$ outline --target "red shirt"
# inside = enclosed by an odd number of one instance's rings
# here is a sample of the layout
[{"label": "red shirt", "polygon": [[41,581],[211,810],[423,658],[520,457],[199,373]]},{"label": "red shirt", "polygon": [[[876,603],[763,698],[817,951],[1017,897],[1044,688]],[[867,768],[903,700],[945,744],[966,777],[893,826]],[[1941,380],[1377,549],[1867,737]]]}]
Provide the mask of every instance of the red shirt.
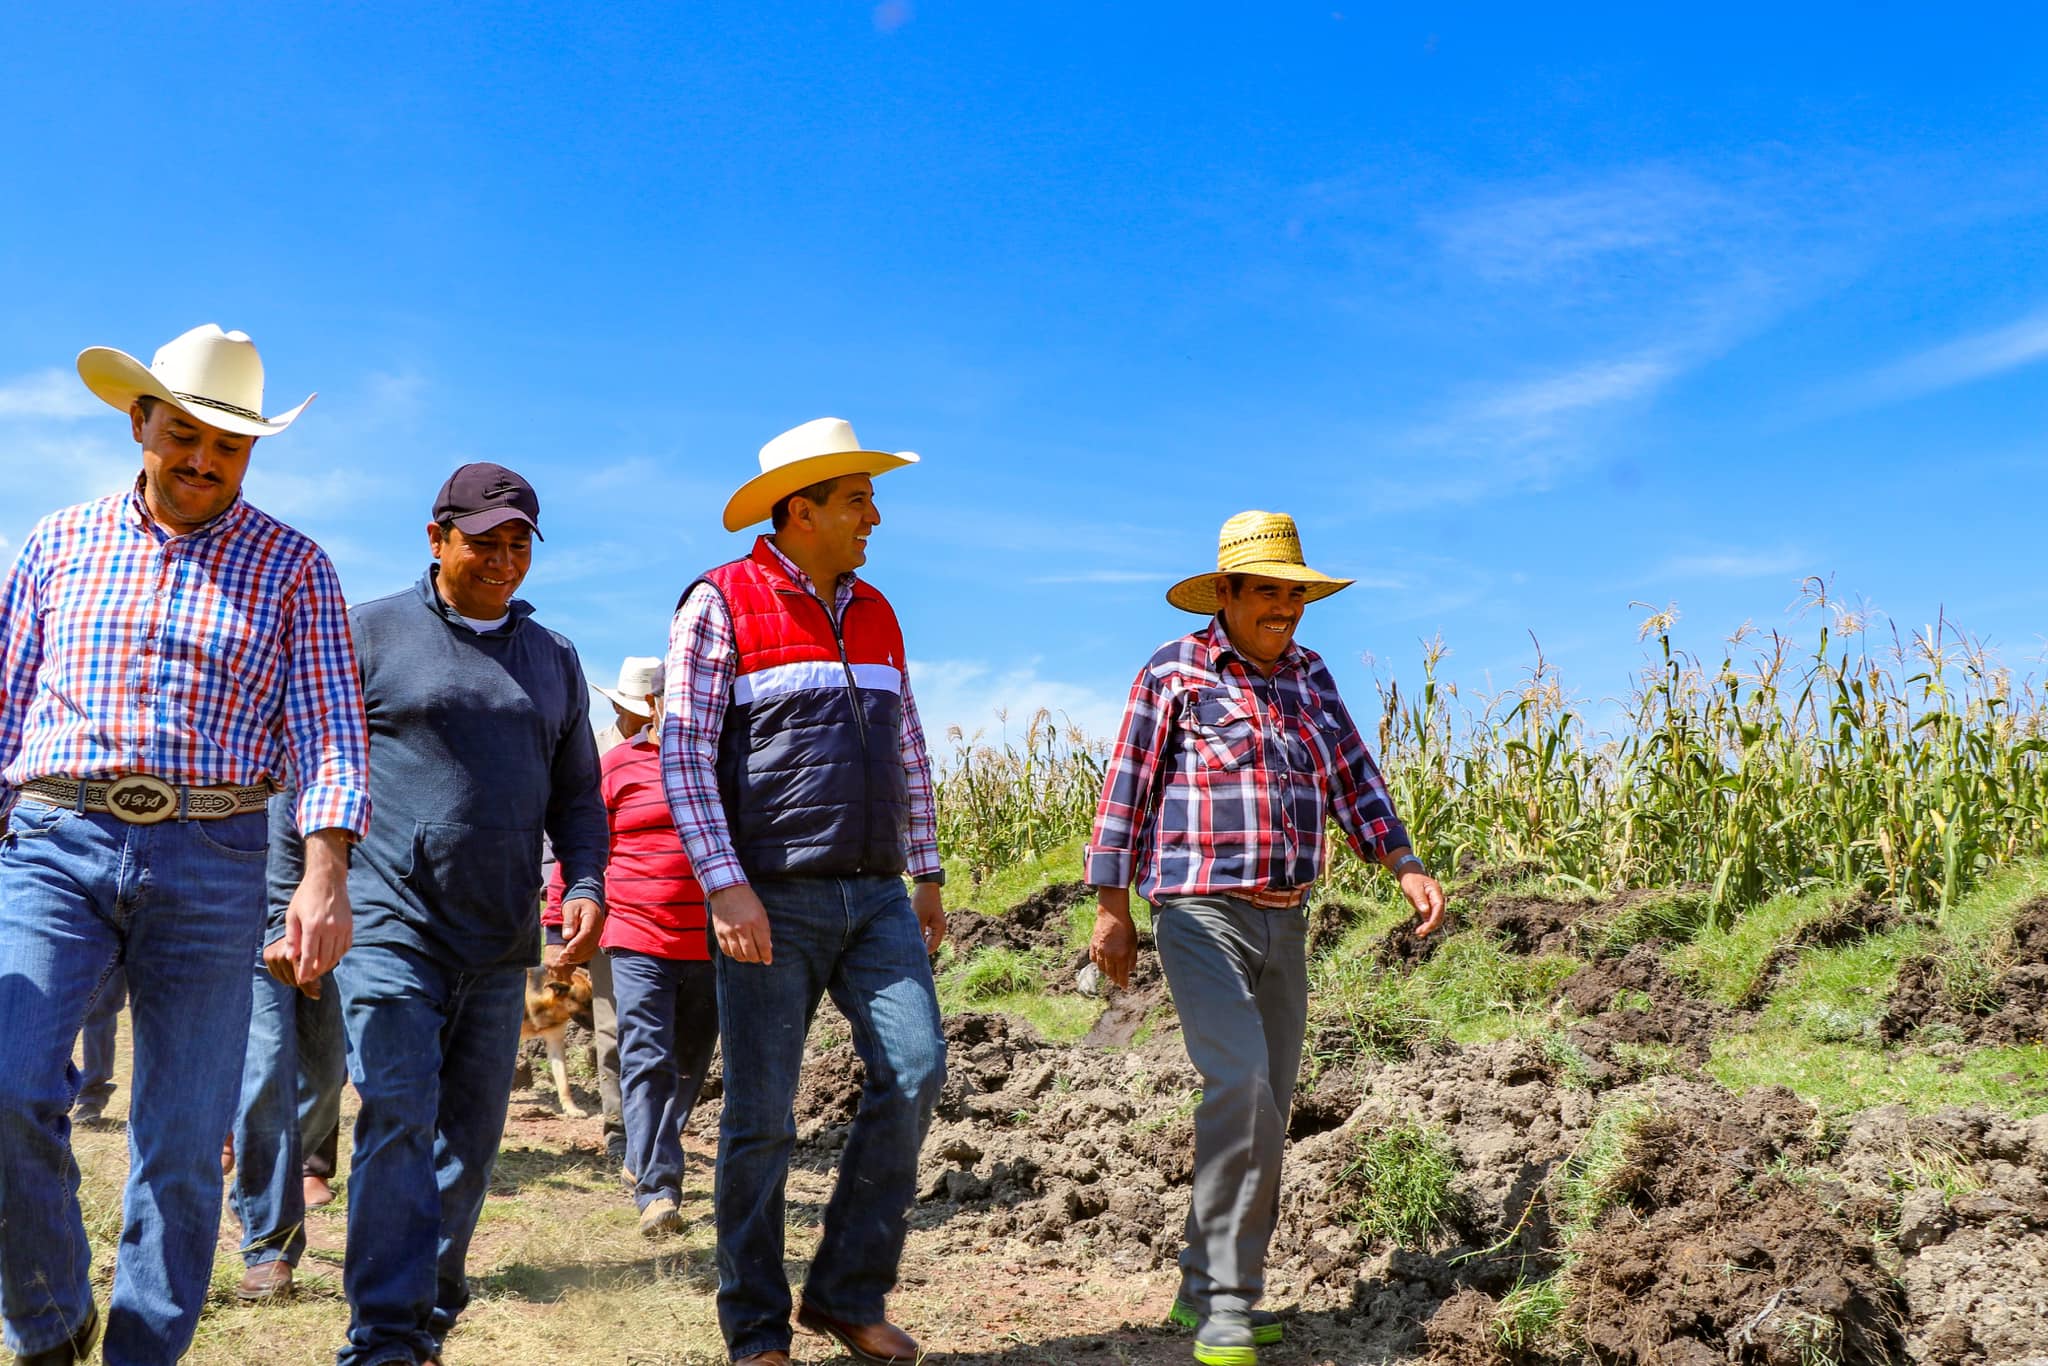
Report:
[{"label": "red shirt", "polygon": [[[643,731],[639,738],[611,749],[600,759],[602,794],[610,829],[610,857],[605,884],[607,918],[600,942],[604,949],[624,949],[674,960],[701,961],[709,959],[704,896],[679,838],[664,793],[658,750]],[[561,880],[559,870],[550,877],[546,922],[560,924]]]}]

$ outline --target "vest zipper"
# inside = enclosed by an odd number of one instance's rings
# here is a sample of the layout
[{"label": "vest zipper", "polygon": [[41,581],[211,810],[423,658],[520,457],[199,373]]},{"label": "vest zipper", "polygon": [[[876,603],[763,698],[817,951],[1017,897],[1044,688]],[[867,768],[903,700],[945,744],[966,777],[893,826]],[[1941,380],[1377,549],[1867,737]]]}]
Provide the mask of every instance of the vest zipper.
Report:
[{"label": "vest zipper", "polygon": [[868,769],[871,763],[868,734],[858,688],[846,651],[841,615],[835,613],[813,594],[805,593],[806,597],[826,611],[846,681],[848,700],[852,710],[862,755],[863,799],[862,803],[863,833],[860,858],[855,872],[865,872],[865,856],[871,841],[872,809],[871,794],[868,790]]}]

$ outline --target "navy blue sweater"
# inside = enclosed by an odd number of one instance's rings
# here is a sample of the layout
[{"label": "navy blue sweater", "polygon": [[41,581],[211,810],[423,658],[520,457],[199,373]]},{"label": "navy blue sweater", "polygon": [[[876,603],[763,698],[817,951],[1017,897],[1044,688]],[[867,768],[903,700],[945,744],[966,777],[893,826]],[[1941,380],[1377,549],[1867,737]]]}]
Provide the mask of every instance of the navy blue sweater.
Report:
[{"label": "navy blue sweater", "polygon": [[584,675],[571,642],[531,620],[531,605],[515,599],[506,625],[485,634],[473,630],[438,596],[434,565],[413,588],[354,607],[350,615],[370,734],[371,830],[353,852],[349,881],[356,944],[402,945],[464,970],[533,965],[539,961],[542,834],[545,830],[563,867],[568,896],[601,901],[608,837]]}]

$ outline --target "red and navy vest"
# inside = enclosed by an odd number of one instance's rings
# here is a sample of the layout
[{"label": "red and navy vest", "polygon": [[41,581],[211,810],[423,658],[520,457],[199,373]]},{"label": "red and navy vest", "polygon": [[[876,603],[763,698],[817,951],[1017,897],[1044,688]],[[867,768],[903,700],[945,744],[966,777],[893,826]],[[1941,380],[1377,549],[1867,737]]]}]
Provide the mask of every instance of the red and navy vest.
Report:
[{"label": "red and navy vest", "polygon": [[716,761],[721,797],[737,856],[750,878],[901,873],[907,868],[908,786],[901,756],[903,642],[896,615],[878,590],[859,580],[837,624],[819,599],[796,583],[763,536],[748,557],[708,571],[701,580],[720,592],[732,623],[738,659]]}]

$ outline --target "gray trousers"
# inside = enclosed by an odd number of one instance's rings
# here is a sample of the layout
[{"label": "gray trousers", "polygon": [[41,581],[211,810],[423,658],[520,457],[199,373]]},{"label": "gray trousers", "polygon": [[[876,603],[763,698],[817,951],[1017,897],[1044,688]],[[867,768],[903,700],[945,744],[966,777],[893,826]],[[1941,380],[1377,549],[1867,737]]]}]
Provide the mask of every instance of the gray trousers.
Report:
[{"label": "gray trousers", "polygon": [[1153,931],[1191,1061],[1203,1080],[1202,1100],[1196,1112],[1194,1188],[1181,1258],[1183,1296],[1198,1313],[1250,1309],[1263,1294],[1265,1255],[1277,1220],[1283,1147],[1302,1054],[1307,1012],[1306,909],[1265,910],[1231,896],[1167,897],[1154,908]]},{"label": "gray trousers", "polygon": [[598,1074],[603,1128],[607,1141],[615,1134],[623,1141],[625,1129],[622,1115],[617,1015],[611,961],[604,952],[598,951],[586,964],[592,983],[593,1042]]}]

